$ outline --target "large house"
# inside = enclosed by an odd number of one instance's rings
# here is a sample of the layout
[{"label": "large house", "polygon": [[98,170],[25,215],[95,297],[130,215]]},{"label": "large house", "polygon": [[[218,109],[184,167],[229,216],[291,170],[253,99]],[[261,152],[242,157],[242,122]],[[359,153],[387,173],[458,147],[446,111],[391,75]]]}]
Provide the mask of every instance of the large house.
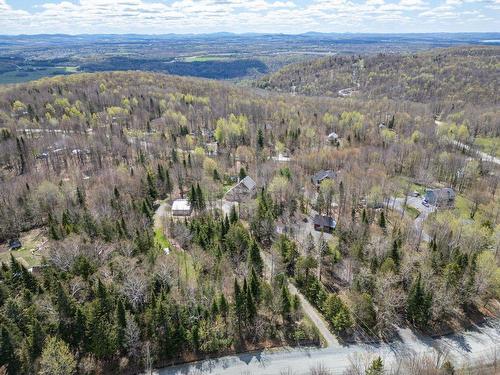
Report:
[{"label": "large house", "polygon": [[311,182],[317,187],[326,179],[332,179],[332,180],[336,178],[336,173],[331,170],[321,170],[311,177]]},{"label": "large house", "polygon": [[319,215],[315,215],[314,219],[313,220],[314,229],[317,231],[321,231],[323,232],[330,233],[334,230],[336,226],[336,222],[332,217],[328,216]]},{"label": "large house", "polygon": [[229,201],[241,201],[247,198],[251,198],[255,195],[256,189],[256,183],[251,177],[247,176],[242,179],[225,194],[225,199]]},{"label": "large house", "polygon": [[453,207],[455,200],[455,193],[453,189],[449,188],[445,188],[441,189],[427,189],[424,198],[424,202],[437,207]]},{"label": "large house", "polygon": [[190,216],[192,211],[192,209],[191,205],[187,199],[177,199],[173,201],[172,206],[172,215],[175,216]]}]

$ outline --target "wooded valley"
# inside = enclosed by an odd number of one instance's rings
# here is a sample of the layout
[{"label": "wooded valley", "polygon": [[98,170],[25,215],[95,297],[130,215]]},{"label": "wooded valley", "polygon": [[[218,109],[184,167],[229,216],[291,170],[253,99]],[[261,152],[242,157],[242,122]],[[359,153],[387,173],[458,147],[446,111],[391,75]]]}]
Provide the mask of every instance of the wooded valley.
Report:
[{"label": "wooded valley", "polygon": [[[295,285],[341,342],[391,341],[401,326],[432,335],[449,332],[498,313],[500,292],[499,164],[472,151],[477,149],[493,156],[499,145],[500,127],[498,72],[500,50],[497,46],[433,50],[416,54],[326,58],[289,66],[245,87],[222,82],[140,72],[92,73],[50,78],[0,89],[0,365],[4,374],[134,373],[156,367],[230,353],[277,346],[320,345],[324,339],[289,286]],[[452,191],[445,206],[430,201],[428,189]],[[177,216],[173,202],[186,198],[190,213]]]}]

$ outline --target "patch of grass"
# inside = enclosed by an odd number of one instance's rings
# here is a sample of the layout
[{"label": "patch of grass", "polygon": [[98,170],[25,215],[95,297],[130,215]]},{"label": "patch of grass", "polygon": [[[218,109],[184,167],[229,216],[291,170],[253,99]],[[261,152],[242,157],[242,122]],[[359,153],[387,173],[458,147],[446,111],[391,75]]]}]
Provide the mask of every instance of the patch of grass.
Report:
[{"label": "patch of grass", "polygon": [[496,157],[500,157],[500,137],[477,137],[474,142],[474,146],[483,152]]},{"label": "patch of grass", "polygon": [[466,198],[460,195],[457,195],[455,199],[455,207],[454,211],[457,213],[460,218],[466,219],[470,219],[470,208],[471,202]]},{"label": "patch of grass", "polygon": [[27,268],[40,264],[42,259],[43,251],[35,251],[39,245],[46,241],[46,237],[43,235],[39,229],[36,229],[25,233],[21,235],[20,239],[23,246],[21,249],[17,250],[10,251],[6,249],[7,245],[4,245],[4,251],[0,252],[0,263],[9,263],[11,254],[18,260]]},{"label": "patch of grass", "polygon": [[42,67],[31,70],[22,69],[20,70],[11,71],[0,74],[0,84],[12,84],[26,82],[36,80],[45,77],[52,77],[50,76],[69,74],[77,73],[79,68],[74,66],[70,67],[62,66],[64,67]]},{"label": "patch of grass", "polygon": [[171,245],[169,241],[164,234],[162,228],[156,228],[154,231],[155,237],[155,241],[162,249],[167,248],[171,249]]},{"label": "patch of grass", "polygon": [[405,211],[412,219],[416,219],[420,214],[420,211],[417,209],[413,207],[406,205],[405,207]]},{"label": "patch of grass", "polygon": [[193,261],[192,256],[187,252],[179,250],[175,252],[180,271],[180,276],[184,279],[186,283],[191,285],[195,285],[197,272],[196,272]]},{"label": "patch of grass", "polygon": [[[414,191],[418,191],[421,195],[425,194],[426,187],[421,185],[416,184],[411,181],[410,178],[403,176],[397,176],[392,179],[392,180],[397,183],[400,187],[400,188],[397,192],[396,196],[399,197],[404,197],[406,192],[410,194]],[[407,191],[408,185],[409,187],[409,191]]]}]

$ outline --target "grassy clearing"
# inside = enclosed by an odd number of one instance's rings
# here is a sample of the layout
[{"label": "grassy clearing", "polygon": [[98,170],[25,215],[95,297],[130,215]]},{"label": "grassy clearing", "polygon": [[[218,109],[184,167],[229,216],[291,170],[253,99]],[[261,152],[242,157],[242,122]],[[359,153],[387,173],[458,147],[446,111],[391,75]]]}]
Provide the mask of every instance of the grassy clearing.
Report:
[{"label": "grassy clearing", "polygon": [[180,277],[183,278],[188,285],[196,285],[196,279],[197,273],[195,269],[193,260],[191,255],[185,251],[181,251],[177,250],[175,252],[180,271]]},{"label": "grassy clearing", "polygon": [[164,234],[162,228],[156,228],[154,231],[155,237],[155,241],[162,249],[167,248],[171,248],[171,245],[169,241]]},{"label": "grassy clearing", "polygon": [[23,247],[19,250],[9,251],[6,244],[4,245],[0,253],[0,262],[5,263],[9,263],[11,254],[27,268],[40,264],[43,256],[43,250],[35,251],[38,247],[46,241],[46,238],[40,229],[37,229],[24,233],[20,238]]},{"label": "grassy clearing", "polygon": [[425,194],[426,187],[424,186],[413,183],[408,177],[402,176],[398,176],[393,178],[393,181],[397,183],[400,187],[396,194],[397,197],[404,197],[406,193],[411,193],[415,191],[419,192],[421,195]]},{"label": "grassy clearing", "polygon": [[477,137],[474,142],[474,145],[480,150],[488,154],[496,157],[500,157],[500,137]]},{"label": "grassy clearing", "polygon": [[73,67],[57,67],[37,68],[37,70],[30,71],[24,70],[20,70],[12,71],[0,74],[0,84],[12,84],[19,83],[36,80],[44,77],[48,77],[58,75],[77,73],[78,71],[78,67],[71,66]]},{"label": "grassy clearing", "polygon": [[457,195],[455,199],[455,210],[454,210],[458,217],[465,219],[470,219],[470,208],[471,202],[466,198],[460,195]]}]

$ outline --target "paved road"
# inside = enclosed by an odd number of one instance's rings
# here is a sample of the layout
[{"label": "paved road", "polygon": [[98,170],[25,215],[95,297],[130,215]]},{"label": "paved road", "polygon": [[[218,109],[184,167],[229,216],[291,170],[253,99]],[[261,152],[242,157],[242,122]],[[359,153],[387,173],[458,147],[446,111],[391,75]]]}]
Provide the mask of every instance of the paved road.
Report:
[{"label": "paved road", "polygon": [[[480,157],[482,160],[491,162],[495,164],[500,165],[500,158],[495,157],[491,155],[478,150],[470,146],[458,141],[454,140],[455,141],[451,141],[452,144]],[[443,121],[435,120],[435,124],[438,125],[444,124],[444,122]]]},{"label": "paved road", "polygon": [[381,356],[387,368],[398,358],[407,355],[430,354],[439,352],[447,352],[454,364],[465,364],[491,357],[494,352],[500,350],[500,329],[498,321],[492,321],[479,326],[475,326],[465,332],[434,339],[426,336],[415,335],[409,330],[400,330],[400,339],[390,344],[364,344],[344,346],[333,346],[321,349],[315,348],[284,348],[280,350],[269,350],[229,356],[166,368],[155,372],[160,375],[214,374],[243,375],[278,375],[283,371],[291,370],[294,375],[308,374],[312,367],[322,364],[334,374],[342,374],[350,365],[350,360],[356,355],[366,355]]},{"label": "paved road", "polygon": [[[282,348],[228,356],[191,363],[168,367],[154,372],[159,375],[198,375],[202,374],[253,375],[278,375],[289,370],[295,375],[309,374],[310,369],[318,365],[322,364],[334,374],[342,374],[350,365],[352,358],[357,355],[370,356],[381,356],[387,367],[403,356],[447,352],[455,364],[463,364],[485,359],[491,359],[492,354],[500,351],[500,320],[492,320],[461,333],[435,338],[421,335],[417,335],[408,329],[398,329],[399,339],[391,343],[375,344],[356,344],[344,346],[330,333],[327,324],[316,310],[290,282],[288,286],[291,293],[299,296],[303,310],[318,328],[326,341],[327,347],[323,348],[308,347],[300,348]],[[262,253],[266,269],[266,274],[270,277],[273,265],[269,254]],[[166,203],[162,203],[158,209],[155,219],[165,215]],[[418,202],[413,199],[407,203],[412,206]],[[394,202],[395,207],[401,206],[397,198]]]},{"label": "paved road", "polygon": [[452,141],[452,143],[456,146],[461,148],[473,154],[475,154],[480,157],[483,161],[486,161],[491,162],[495,164],[500,165],[500,158],[498,158],[478,150],[473,148],[470,146],[465,144],[458,141]]}]

